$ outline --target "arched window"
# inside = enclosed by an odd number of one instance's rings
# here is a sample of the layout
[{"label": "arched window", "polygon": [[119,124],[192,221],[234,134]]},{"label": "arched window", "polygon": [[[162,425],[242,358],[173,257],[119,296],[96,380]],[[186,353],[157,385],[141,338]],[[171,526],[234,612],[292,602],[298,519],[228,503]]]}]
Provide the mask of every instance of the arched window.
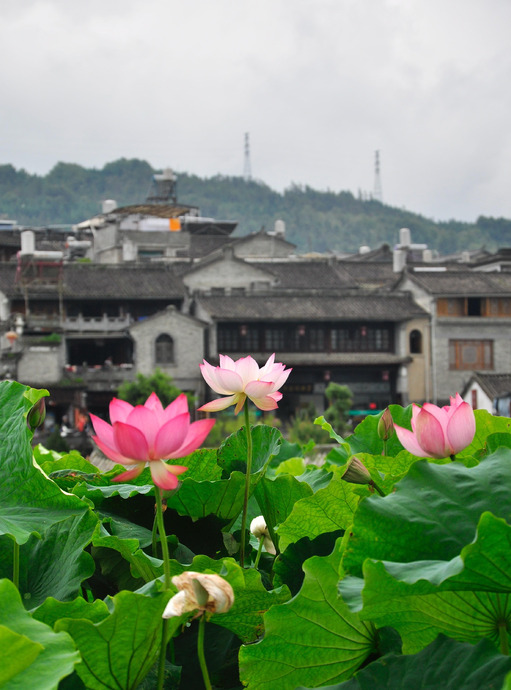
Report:
[{"label": "arched window", "polygon": [[420,330],[415,329],[410,332],[409,337],[409,350],[411,354],[421,354],[423,350],[422,347],[422,334]]},{"label": "arched window", "polygon": [[174,362],[174,342],[171,336],[167,334],[161,334],[156,338],[155,345],[155,362],[158,364],[169,364]]}]

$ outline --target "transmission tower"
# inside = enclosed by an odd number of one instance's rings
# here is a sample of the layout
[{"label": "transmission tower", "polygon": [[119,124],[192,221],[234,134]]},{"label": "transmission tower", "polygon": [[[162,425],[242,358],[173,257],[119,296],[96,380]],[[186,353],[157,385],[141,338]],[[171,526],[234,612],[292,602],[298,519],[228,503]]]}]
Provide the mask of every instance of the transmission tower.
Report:
[{"label": "transmission tower", "polygon": [[375,171],[374,184],[373,199],[380,202],[383,202],[380,170],[380,159],[379,150],[375,150]]},{"label": "transmission tower", "polygon": [[251,169],[250,154],[250,146],[249,133],[247,132],[244,136],[244,169],[243,176],[246,182],[252,179]]}]

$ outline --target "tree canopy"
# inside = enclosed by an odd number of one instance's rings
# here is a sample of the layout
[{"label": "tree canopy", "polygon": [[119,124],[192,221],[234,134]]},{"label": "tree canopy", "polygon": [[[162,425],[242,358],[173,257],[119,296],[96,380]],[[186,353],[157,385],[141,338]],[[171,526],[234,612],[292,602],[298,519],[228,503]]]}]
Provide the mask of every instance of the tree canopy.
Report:
[{"label": "tree canopy", "polygon": [[[179,202],[199,207],[203,215],[225,220],[237,220],[239,224],[234,235],[243,235],[265,228],[271,230],[277,218],[284,220],[287,228],[286,238],[296,245],[299,252],[314,251],[355,252],[363,244],[375,249],[384,243],[395,244],[401,227],[409,227],[414,242],[427,244],[432,249],[445,253],[484,247],[492,250],[509,242],[511,220],[481,216],[474,224],[453,220],[436,222],[419,214],[354,195],[348,191],[319,191],[307,186],[293,185],[281,193],[258,181],[246,181],[241,177],[214,176],[208,179],[178,172],[177,192]],[[101,212],[101,200],[114,198],[120,206],[144,202],[155,170],[143,160],[123,158],[107,164],[101,169],[88,169],[76,164],[60,162],[44,177],[16,169],[10,164],[0,166],[0,214],[27,226],[73,225]]]}]

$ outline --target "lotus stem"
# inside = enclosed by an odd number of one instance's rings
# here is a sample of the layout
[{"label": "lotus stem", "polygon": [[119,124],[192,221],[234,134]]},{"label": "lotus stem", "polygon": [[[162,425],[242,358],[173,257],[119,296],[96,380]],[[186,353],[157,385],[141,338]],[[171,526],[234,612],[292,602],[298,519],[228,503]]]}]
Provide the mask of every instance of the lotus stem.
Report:
[{"label": "lotus stem", "polygon": [[169,619],[163,619],[162,626],[162,639],[161,643],[158,667],[157,690],[163,690],[164,681],[165,675],[165,668],[166,654],[168,629]]},{"label": "lotus stem", "polygon": [[[162,505],[162,491],[160,487],[155,486],[156,508],[156,520],[161,544],[164,569],[164,587],[165,591],[169,591],[171,583],[170,567],[168,546],[164,523]],[[168,632],[168,619],[163,619],[162,626],[162,635],[160,652],[158,669],[157,690],[163,690],[165,671],[166,652]],[[153,549],[155,545],[154,530],[153,530]]]},{"label": "lotus stem", "polygon": [[246,401],[244,407],[245,424],[247,443],[247,458],[245,484],[244,499],[242,513],[240,551],[240,564],[242,568],[244,567],[246,535],[246,527],[248,504],[249,499],[251,475],[252,455],[253,451],[252,444],[252,439],[249,416],[248,405]]},{"label": "lotus stem", "polygon": [[385,497],[386,495],[383,491],[373,479],[370,482],[370,486],[372,486],[377,492],[380,496]]},{"label": "lotus stem", "polygon": [[158,519],[156,505],[155,507],[155,512],[152,530],[152,555],[154,558],[158,558]]},{"label": "lotus stem", "polygon": [[210,680],[204,653],[204,643],[205,621],[205,613],[203,613],[199,620],[199,629],[198,634],[197,649],[200,667],[202,672],[204,683],[206,690],[212,690],[212,686]]},{"label": "lotus stem", "polygon": [[263,535],[259,540],[259,545],[254,566],[255,569],[257,569],[259,564],[259,561],[261,556],[264,539]]},{"label": "lotus stem", "polygon": [[19,589],[19,577],[20,555],[20,547],[16,540],[14,540],[13,557],[13,582],[17,589]]},{"label": "lotus stem", "polygon": [[164,568],[164,578],[165,590],[170,589],[171,581],[168,545],[165,530],[162,506],[162,491],[159,486],[155,486],[156,506],[156,516],[162,551],[162,555]]}]

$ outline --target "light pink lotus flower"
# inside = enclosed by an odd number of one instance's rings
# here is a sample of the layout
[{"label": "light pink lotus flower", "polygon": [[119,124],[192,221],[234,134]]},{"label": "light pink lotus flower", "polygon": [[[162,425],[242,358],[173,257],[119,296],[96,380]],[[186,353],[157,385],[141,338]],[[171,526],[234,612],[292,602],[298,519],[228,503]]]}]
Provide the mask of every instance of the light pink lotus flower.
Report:
[{"label": "light pink lotus flower", "polygon": [[274,362],[275,354],[272,354],[261,369],[251,355],[234,361],[228,356],[219,354],[220,366],[215,367],[204,360],[200,367],[203,376],[207,384],[216,392],[227,396],[207,403],[198,409],[202,411],[219,411],[235,404],[235,414],[239,413],[248,397],[260,410],[267,411],[275,409],[282,396],[278,389],[284,384],[292,370],[286,369],[284,364]]},{"label": "light pink lotus flower", "polygon": [[148,462],[154,483],[161,488],[167,490],[175,489],[178,484],[177,476],[188,469],[183,466],[165,464],[167,459],[184,457],[199,447],[205,439],[214,424],[214,420],[205,419],[190,423],[187,398],[183,393],[164,409],[157,395],[153,392],[143,405],[132,406],[129,402],[114,398],[109,407],[111,425],[91,413],[90,416],[96,435],[92,437],[99,449],[113,462],[135,467],[115,477],[114,481],[123,481],[136,478]]},{"label": "light pink lotus flower", "polygon": [[475,434],[475,418],[473,410],[469,404],[463,401],[458,392],[455,397],[450,396],[450,405],[441,408],[431,403],[425,403],[422,408],[414,404],[411,421],[412,431],[395,424],[395,429],[399,439],[404,448],[414,455],[421,457],[430,457],[440,459],[455,455],[470,444]]}]

